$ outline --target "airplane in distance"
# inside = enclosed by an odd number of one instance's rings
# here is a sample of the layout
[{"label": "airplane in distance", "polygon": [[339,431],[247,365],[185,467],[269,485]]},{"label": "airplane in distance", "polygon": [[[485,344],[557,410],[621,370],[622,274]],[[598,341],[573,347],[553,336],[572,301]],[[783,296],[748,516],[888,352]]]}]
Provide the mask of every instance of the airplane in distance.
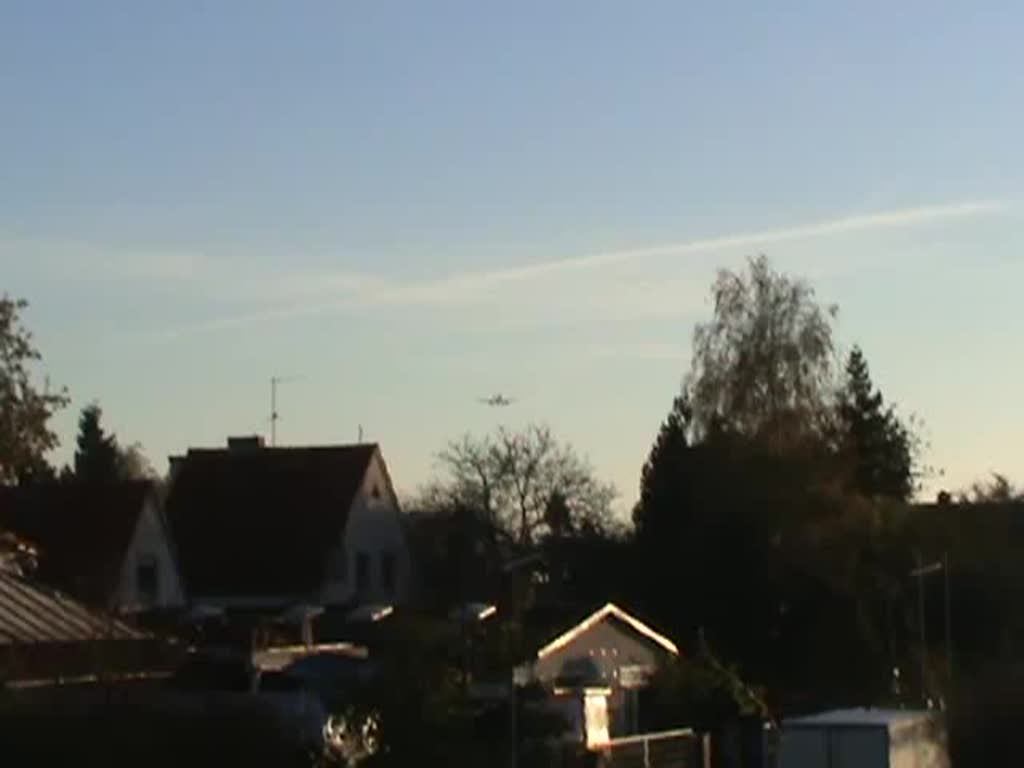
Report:
[{"label": "airplane in distance", "polygon": [[516,402],[516,399],[507,397],[501,393],[498,393],[492,396],[478,399],[480,403],[493,407],[506,407]]}]

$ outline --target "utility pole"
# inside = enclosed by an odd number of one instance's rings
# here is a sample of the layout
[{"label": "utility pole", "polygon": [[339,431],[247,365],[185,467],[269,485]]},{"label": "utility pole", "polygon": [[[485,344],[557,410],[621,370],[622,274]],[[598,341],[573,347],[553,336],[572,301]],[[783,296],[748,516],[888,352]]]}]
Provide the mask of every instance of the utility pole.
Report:
[{"label": "utility pole", "polygon": [[943,564],[944,578],[945,604],[945,626],[947,658],[947,666],[948,684],[952,688],[953,680],[953,655],[951,609],[949,554],[947,550],[944,554]]},{"label": "utility pole", "polygon": [[952,666],[951,623],[948,562],[948,553],[943,560],[923,566],[920,551],[915,553],[917,566],[910,574],[918,578],[918,599],[921,651],[921,679],[922,691],[927,698],[927,690],[925,686],[927,671],[927,645],[925,613],[924,577],[943,570],[945,585],[945,617],[947,668],[951,670]]},{"label": "utility pole", "polygon": [[921,563],[921,554],[916,552],[917,568],[915,572],[918,580],[919,624],[920,634],[920,643],[921,647],[920,654],[920,683],[923,696],[927,699],[927,686],[926,682],[927,674],[927,641],[926,634],[924,588],[923,589],[924,574],[924,570]]}]

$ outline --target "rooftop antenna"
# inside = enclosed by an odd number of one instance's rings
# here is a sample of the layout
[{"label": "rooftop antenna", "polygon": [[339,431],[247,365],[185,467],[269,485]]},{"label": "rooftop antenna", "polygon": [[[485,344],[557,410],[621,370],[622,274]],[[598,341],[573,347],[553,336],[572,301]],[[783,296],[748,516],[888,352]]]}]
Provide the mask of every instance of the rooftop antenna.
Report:
[{"label": "rooftop antenna", "polygon": [[277,390],[278,384],[290,381],[295,381],[298,377],[292,376],[286,377],[276,376],[270,378],[271,388],[271,412],[270,416],[271,428],[271,446],[276,446],[276,440],[277,422],[279,418],[279,413],[277,409]]},{"label": "rooftop antenna", "polygon": [[360,423],[358,426],[358,443],[361,444],[363,443],[363,427]]}]

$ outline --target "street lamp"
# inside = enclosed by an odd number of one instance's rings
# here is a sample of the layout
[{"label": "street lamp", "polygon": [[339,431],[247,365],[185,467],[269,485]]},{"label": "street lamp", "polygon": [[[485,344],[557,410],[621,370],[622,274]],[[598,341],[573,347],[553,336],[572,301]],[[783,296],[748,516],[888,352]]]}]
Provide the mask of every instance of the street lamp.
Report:
[{"label": "street lamp", "polygon": [[953,653],[952,647],[949,560],[948,553],[944,554],[943,559],[926,565],[922,564],[919,551],[917,557],[918,566],[909,574],[918,579],[918,601],[921,644],[921,677],[922,691],[925,691],[927,641],[926,634],[924,588],[924,577],[935,573],[942,572],[944,577],[945,627],[945,634],[947,673],[951,685],[952,679],[953,663],[952,659]]}]

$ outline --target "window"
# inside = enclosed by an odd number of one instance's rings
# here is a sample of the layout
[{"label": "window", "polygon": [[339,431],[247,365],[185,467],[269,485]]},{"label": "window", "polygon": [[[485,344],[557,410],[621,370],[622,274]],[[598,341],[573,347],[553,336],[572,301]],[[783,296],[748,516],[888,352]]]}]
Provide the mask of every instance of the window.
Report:
[{"label": "window", "polygon": [[159,595],[159,581],[157,564],[154,558],[150,557],[144,557],[138,562],[136,570],[136,584],[139,595],[145,600],[149,602],[156,602]]},{"label": "window", "polygon": [[395,590],[396,574],[396,562],[394,553],[390,552],[382,552],[380,562],[380,577],[382,590],[388,594],[393,594]]},{"label": "window", "polygon": [[381,497],[381,493],[379,488],[375,483],[371,490],[371,496],[373,500],[379,500]]},{"label": "window", "polygon": [[368,553],[364,551],[358,551],[356,557],[356,572],[355,576],[356,582],[355,587],[357,592],[363,592],[368,591],[370,584],[370,557]]},{"label": "window", "polygon": [[330,566],[329,575],[332,580],[339,582],[344,582],[348,576],[348,563],[347,552],[344,546],[340,546],[330,561]]}]

